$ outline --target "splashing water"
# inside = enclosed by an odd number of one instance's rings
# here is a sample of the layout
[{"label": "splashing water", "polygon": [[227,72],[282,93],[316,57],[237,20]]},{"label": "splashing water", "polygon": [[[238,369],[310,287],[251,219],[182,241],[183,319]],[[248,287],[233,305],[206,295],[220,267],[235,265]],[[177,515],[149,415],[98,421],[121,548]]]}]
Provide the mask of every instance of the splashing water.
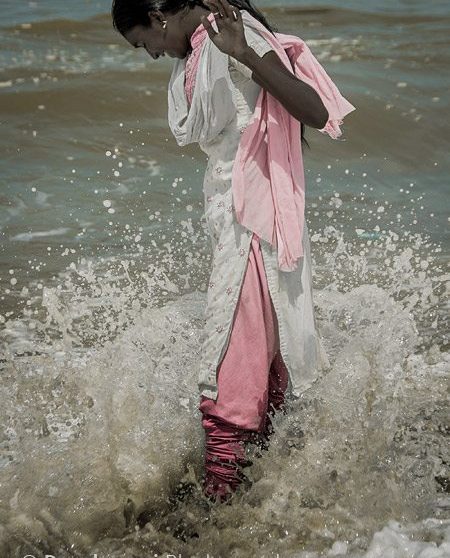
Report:
[{"label": "splashing water", "polygon": [[[288,399],[287,413],[274,418],[275,433],[268,451],[247,447],[254,464],[246,472],[253,484],[235,494],[230,505],[207,504],[201,496],[203,442],[196,381],[205,296],[201,290],[185,291],[168,278],[172,257],[133,275],[133,257],[110,263],[108,271],[87,261],[69,267],[62,283],[44,288],[41,319],[8,321],[3,334],[10,347],[3,357],[1,482],[2,486],[0,545],[2,556],[50,553],[59,556],[108,556],[173,554],[223,556],[285,556],[448,557],[450,536],[448,487],[449,431],[446,392],[450,359],[444,348],[445,328],[441,311],[445,278],[433,254],[436,247],[416,234],[402,238],[389,230],[375,240],[348,239],[333,227],[311,233],[317,287],[315,298],[318,325],[330,360],[330,369],[298,400]],[[184,281],[199,270],[197,259],[188,255]],[[192,487],[186,498],[175,498],[180,480]],[[195,244],[204,233],[186,224]],[[18,346],[25,352],[15,357]]]}]

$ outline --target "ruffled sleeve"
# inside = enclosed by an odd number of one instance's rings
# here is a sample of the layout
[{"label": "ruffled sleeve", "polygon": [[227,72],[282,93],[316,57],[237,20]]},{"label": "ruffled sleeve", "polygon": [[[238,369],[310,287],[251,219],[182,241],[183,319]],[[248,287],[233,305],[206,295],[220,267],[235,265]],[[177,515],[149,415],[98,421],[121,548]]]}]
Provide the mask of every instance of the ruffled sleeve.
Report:
[{"label": "ruffled sleeve", "polygon": [[340,92],[325,70],[312,53],[307,44],[303,41],[302,51],[295,64],[295,73],[298,78],[302,80],[315,89],[321,98],[329,114],[329,118],[324,127],[317,131],[327,134],[333,139],[338,139],[342,134],[340,127],[345,116],[356,109]]}]

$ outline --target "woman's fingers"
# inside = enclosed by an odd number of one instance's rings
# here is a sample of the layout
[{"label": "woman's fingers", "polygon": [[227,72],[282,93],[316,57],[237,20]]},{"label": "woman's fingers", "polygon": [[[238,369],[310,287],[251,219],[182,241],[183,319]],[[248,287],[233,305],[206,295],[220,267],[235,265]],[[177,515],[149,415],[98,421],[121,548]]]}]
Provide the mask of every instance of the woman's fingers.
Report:
[{"label": "woman's fingers", "polygon": [[214,15],[217,21],[219,18],[223,18],[224,14],[223,9],[217,2],[217,0],[213,1],[209,0],[204,0],[204,3],[210,8]]},{"label": "woman's fingers", "polygon": [[229,3],[225,0],[216,0],[219,6],[219,8],[222,14],[224,14],[225,17],[232,17],[231,10]]},{"label": "woman's fingers", "polygon": [[203,0],[205,5],[210,9],[214,16],[218,32],[213,28],[210,21],[204,16],[202,16],[201,20],[211,39],[215,38],[220,33],[225,33],[225,31],[233,32],[237,29],[229,25],[239,21],[242,28],[243,28],[240,11],[233,6],[231,6],[227,0]]},{"label": "woman's fingers", "polygon": [[217,35],[217,34],[213,28],[210,21],[208,20],[206,16],[202,16],[201,19],[201,21],[208,34],[211,39]]},{"label": "woman's fingers", "polygon": [[219,5],[220,12],[224,14],[224,17],[228,17],[233,21],[237,21],[239,18],[240,13],[238,9],[230,4],[227,0],[215,0]]},{"label": "woman's fingers", "polygon": [[230,18],[234,21],[238,21],[240,13],[238,9],[233,6],[226,0],[204,0],[204,2],[213,12],[217,21],[222,20],[226,18]]},{"label": "woman's fingers", "polygon": [[222,30],[225,17],[224,16],[223,12],[223,8],[218,6],[216,2],[217,0],[213,1],[209,0],[208,1],[204,0],[204,2],[211,10],[214,16],[217,27],[219,32]]}]

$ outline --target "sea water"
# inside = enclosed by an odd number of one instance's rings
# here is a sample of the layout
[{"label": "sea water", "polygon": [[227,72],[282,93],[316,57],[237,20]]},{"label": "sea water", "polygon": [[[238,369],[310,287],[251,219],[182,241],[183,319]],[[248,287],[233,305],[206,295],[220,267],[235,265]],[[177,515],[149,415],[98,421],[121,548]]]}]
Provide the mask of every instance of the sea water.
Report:
[{"label": "sea water", "polygon": [[[317,324],[332,366],[300,400],[288,400],[287,413],[273,419],[276,429],[268,452],[248,448],[254,464],[245,471],[253,486],[236,494],[229,506],[207,506],[200,496],[204,441],[198,409],[197,369],[211,257],[210,241],[204,224],[202,182],[206,159],[197,146],[178,148],[167,124],[167,87],[172,60],[155,60],[129,46],[111,27],[108,2],[6,2],[2,4],[0,96],[2,167],[0,193],[0,337],[1,347],[0,556],[44,556],[251,556],[315,558],[326,556],[378,558],[439,558],[450,556],[448,405],[448,181],[448,32],[450,21],[447,2],[283,2],[258,4],[279,31],[301,36],[357,110],[346,117],[338,142],[307,128],[304,156],[307,189],[306,214],[311,239]],[[174,499],[180,480],[195,487],[188,498]],[[140,530],[139,519],[145,512],[147,520]]]}]

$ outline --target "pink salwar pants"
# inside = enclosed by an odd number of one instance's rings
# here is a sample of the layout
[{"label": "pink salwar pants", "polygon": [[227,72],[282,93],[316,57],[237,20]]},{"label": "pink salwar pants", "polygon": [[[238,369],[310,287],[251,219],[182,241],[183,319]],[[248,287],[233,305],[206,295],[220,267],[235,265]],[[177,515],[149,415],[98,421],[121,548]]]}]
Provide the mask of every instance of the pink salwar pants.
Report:
[{"label": "pink salwar pants", "polygon": [[245,478],[240,469],[250,463],[245,458],[245,444],[250,442],[265,444],[273,430],[270,416],[283,407],[285,393],[288,383],[288,372],[279,351],[279,333],[276,313],[271,300],[258,236],[253,233],[245,275],[233,322],[229,345],[219,366],[217,375],[218,397],[214,400],[201,395],[199,409],[202,413],[202,425],[205,431],[205,461],[204,494],[213,500],[226,501]]}]

